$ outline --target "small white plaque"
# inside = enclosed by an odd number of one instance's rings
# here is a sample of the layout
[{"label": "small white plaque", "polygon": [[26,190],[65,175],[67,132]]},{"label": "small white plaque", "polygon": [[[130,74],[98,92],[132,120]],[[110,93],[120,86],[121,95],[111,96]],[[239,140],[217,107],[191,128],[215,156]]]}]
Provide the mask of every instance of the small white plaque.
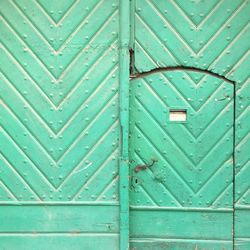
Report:
[{"label": "small white plaque", "polygon": [[172,121],[179,122],[177,121],[183,122],[187,120],[187,114],[186,110],[170,110],[169,115],[169,120]]}]

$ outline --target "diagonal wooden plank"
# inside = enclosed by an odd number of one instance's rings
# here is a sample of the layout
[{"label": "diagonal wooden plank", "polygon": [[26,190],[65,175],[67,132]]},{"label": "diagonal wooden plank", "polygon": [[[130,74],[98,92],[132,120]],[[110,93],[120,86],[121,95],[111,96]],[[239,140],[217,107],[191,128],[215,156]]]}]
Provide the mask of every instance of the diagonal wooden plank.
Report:
[{"label": "diagonal wooden plank", "polygon": [[[31,160],[27,154],[23,152],[23,151],[7,133],[2,130],[1,133],[1,146],[2,154],[9,163],[12,166],[16,169],[18,169],[22,170],[23,178],[25,178],[32,188],[37,194],[41,199],[46,198],[46,194],[48,194],[52,188],[53,191],[55,189],[48,179],[35,163]],[[26,174],[32,171],[32,174],[28,175]]]},{"label": "diagonal wooden plank", "polygon": [[[150,131],[150,127],[154,127],[155,126],[157,128],[155,132],[160,136],[159,139],[162,138],[167,137],[170,144],[173,148],[172,149],[176,150],[176,154],[178,151],[178,156],[184,161],[186,165],[190,166],[192,168],[194,167],[194,163],[193,162],[187,155],[185,151],[183,151],[182,146],[179,142],[178,144],[175,139],[174,141],[173,135],[171,135],[163,128],[161,124],[160,125],[156,119],[155,121],[153,114],[148,110],[146,108],[141,102],[141,101],[137,99],[138,103],[138,105],[144,112],[144,114],[142,114],[139,116],[147,121],[145,124],[141,123],[137,125],[140,129],[142,131]],[[171,148],[167,148],[164,150],[170,150],[171,152]],[[148,133],[149,135],[151,134],[149,133]]]},{"label": "diagonal wooden plank", "polygon": [[[183,2],[179,0],[175,1],[171,0],[171,2],[175,7],[176,8],[181,10],[182,12],[182,16],[184,16],[193,23],[196,27],[202,26],[202,25],[218,8],[223,2],[224,1],[217,1],[215,0],[207,2],[209,3],[200,2],[196,2],[196,8],[194,8],[193,4],[188,2],[187,1],[184,5]],[[200,10],[202,10],[202,13],[199,13]],[[197,13],[193,13],[194,10]],[[206,6],[201,6],[201,5],[205,5]]]},{"label": "diagonal wooden plank", "polygon": [[[83,200],[87,197],[86,196],[90,197],[90,196],[95,193],[88,187],[94,184],[95,185],[97,175],[98,176],[102,176],[101,172],[111,164],[111,166],[114,164],[116,164],[113,159],[117,154],[118,153],[117,148],[109,155],[106,155],[103,161],[98,165],[96,169],[93,169],[91,174],[89,174],[83,184],[80,186],[75,191],[73,195],[73,199],[78,200]],[[78,173],[82,170],[81,169],[79,171],[79,169],[75,171]],[[115,177],[117,175],[116,170],[114,173]],[[94,199],[98,198],[95,195]],[[113,178],[114,178],[114,176],[110,176]],[[100,183],[97,184],[100,185]]]},{"label": "diagonal wooden plank", "polygon": [[[248,1],[243,0],[239,0],[232,2],[227,0],[217,2],[215,7],[205,16],[204,9],[200,9],[201,19],[197,27],[188,21],[187,18],[193,15],[190,8],[184,14],[183,9],[184,4],[182,4],[182,11],[180,8],[180,3],[173,1],[168,2],[151,0],[146,1],[136,0],[137,5],[135,17],[138,14],[151,27],[151,31],[154,35],[144,34],[140,32],[142,28],[135,23],[135,35],[137,42],[146,44],[147,50],[152,51],[152,58],[158,62],[161,67],[172,66],[177,65],[169,62],[167,56],[163,53],[165,41],[167,37],[168,42],[166,47],[173,52],[177,52],[175,57],[179,59],[178,65],[183,65],[207,69],[219,74],[223,75],[236,64],[238,55],[237,50],[247,48],[247,42],[243,42],[249,40],[246,35],[250,33],[246,31],[249,20],[247,13],[249,9]],[[175,39],[178,37],[173,33],[171,34],[167,28],[159,32],[156,27],[165,27],[162,23],[165,19],[168,23],[169,29],[181,34],[183,39],[187,42],[188,45],[197,47],[196,53],[184,53],[189,49],[185,46],[181,46]],[[155,67],[147,60],[143,60],[142,54],[142,50],[139,48],[135,50],[135,62],[136,68],[140,71],[147,71]],[[212,63],[216,58],[220,54],[220,65],[216,65]],[[237,44],[242,42],[242,46],[235,45],[235,49],[231,50],[229,44],[233,43]],[[245,37],[239,36],[239,32],[245,27]],[[155,35],[160,36],[158,43],[151,39]],[[190,4],[195,10],[197,3],[194,2]],[[157,9],[154,16],[149,13]],[[162,47],[158,47],[157,43],[162,44]],[[233,62],[228,64],[228,59]],[[215,18],[218,22],[214,23]],[[162,20],[158,18],[159,14]],[[174,48],[182,48],[177,50]],[[214,66],[208,66],[212,64]]]},{"label": "diagonal wooden plank", "polygon": [[[146,135],[146,132],[140,128],[138,127],[136,127],[137,131],[138,129],[141,135],[142,134],[147,140],[151,145],[152,149],[153,149],[161,155],[168,164],[166,165],[171,166],[175,166],[174,170],[177,172],[179,177],[181,177],[181,178],[188,188],[189,187],[194,193],[194,189],[187,180],[188,180],[192,179],[191,168],[186,164],[180,164],[180,162],[177,166],[178,161],[169,161],[172,159],[168,159],[167,155],[166,155],[164,151],[162,152],[161,146],[157,145],[156,146],[156,142],[154,142],[152,138],[149,138],[148,132]],[[184,172],[182,171],[181,170],[183,166],[189,167],[189,171]],[[139,149],[135,149],[136,152]]]},{"label": "diagonal wooden plank", "polygon": [[8,186],[4,184],[2,180],[0,180],[0,201],[12,200],[16,201],[19,199],[16,197],[15,196],[8,187]]},{"label": "diagonal wooden plank", "polygon": [[[101,187],[104,189],[105,202],[117,203],[118,181],[110,181],[110,169],[117,174],[118,166],[119,141],[118,104],[118,79],[119,75],[118,62],[118,28],[119,22],[118,1],[100,1],[90,0],[87,7],[85,1],[77,1],[70,3],[53,2],[55,8],[67,5],[58,15],[56,22],[52,13],[48,13],[41,2],[22,0],[1,2],[1,9],[2,17],[0,26],[2,35],[1,59],[1,66],[3,70],[1,90],[4,102],[0,109],[3,128],[1,135],[1,150],[9,166],[5,176],[6,186],[12,191],[10,180],[17,185],[13,189],[13,194],[17,193],[17,199],[26,202],[54,202],[71,201],[73,196],[84,184],[85,180],[93,175],[91,185],[96,188],[97,197]],[[95,175],[95,171],[103,164],[110,152],[112,156],[109,163]],[[102,176],[107,176],[107,182],[103,182],[100,186],[96,186]],[[95,163],[84,171],[77,171],[85,168],[88,161]],[[24,188],[19,193],[17,186]],[[74,200],[74,202],[82,202],[82,200]],[[90,197],[92,202],[98,202]]]},{"label": "diagonal wooden plank", "polygon": [[[117,164],[117,160],[116,158],[118,153],[117,148],[117,142],[115,142],[118,133],[117,122],[115,122],[99,139],[98,137],[95,143],[87,153],[87,154],[83,156],[79,163],[75,166],[67,176],[60,184],[57,189],[63,189],[63,193],[65,193],[73,195],[86,181],[86,177],[91,178],[87,181],[89,182],[95,178],[106,164],[106,163],[111,161]],[[95,160],[97,156],[98,156],[98,160]],[[112,147],[109,145],[112,144]],[[103,153],[105,150],[105,154]],[[71,187],[74,186],[74,188]]]},{"label": "diagonal wooden plank", "polygon": [[[99,43],[103,40],[103,36],[106,34],[105,29],[109,29],[109,30],[113,28],[111,20],[116,13],[116,11],[104,21],[104,23],[98,25],[102,27],[98,32],[94,33],[92,37],[89,37],[87,42],[80,50],[75,53],[65,53],[60,56],[60,60],[55,60],[56,58],[51,57],[51,64],[56,64],[54,63],[61,62],[66,63],[65,68],[61,69],[63,72],[63,78],[57,79],[51,74],[51,70],[46,67],[46,71],[51,77],[52,75],[52,80],[47,80],[55,84],[56,83],[61,83],[68,80],[77,77],[78,78],[79,70],[77,74],[75,68],[77,69],[82,62],[89,56],[85,54],[89,48],[88,49],[88,44],[93,43]],[[47,89],[43,89],[47,94],[47,96],[51,95],[50,99],[58,106],[61,101],[65,98],[65,95],[74,82],[75,81],[70,80],[68,85],[65,85],[65,87],[61,92],[63,91],[63,95],[58,95],[58,91],[56,85],[46,85],[42,84],[40,85]],[[38,77],[36,75],[41,71],[36,65],[32,65],[28,64],[26,70],[36,83],[40,83],[40,79],[45,79],[42,77],[46,77],[46,74],[44,74]],[[95,55],[99,56],[105,51],[107,45],[113,46],[112,44],[116,38],[109,36],[106,42],[106,46],[102,46],[103,51],[97,50],[93,50],[94,53],[93,56],[89,62],[91,64],[96,60],[97,60]],[[20,43],[15,46],[10,48],[16,50],[15,55],[24,59],[18,61],[28,61],[32,60],[28,54],[19,53],[24,49],[22,48],[19,49],[21,50],[14,49],[20,47]],[[42,65],[44,66],[40,58],[36,55],[35,51],[29,50]],[[16,34],[13,38],[19,37],[12,28],[12,32]],[[64,58],[65,55],[68,58]],[[83,74],[86,72],[84,70]],[[36,73],[34,76],[34,71]],[[67,74],[68,71],[70,75]],[[9,44],[5,44],[6,46]]]},{"label": "diagonal wooden plank", "polygon": [[[157,186],[159,186],[159,190],[163,195],[160,197],[158,197],[159,201],[157,203],[160,205],[167,204],[167,206],[175,206],[179,207],[183,206],[181,204],[182,202],[178,196],[179,195],[175,193],[174,190],[169,189],[164,182],[159,182]],[[148,181],[144,177],[144,182],[140,185],[142,186],[147,184],[149,187],[152,183],[152,180],[156,179],[155,174],[151,169],[147,169],[148,177],[149,175]],[[144,159],[143,160],[139,152],[135,152],[135,155],[137,159],[137,162],[139,162],[142,164],[147,164]],[[154,188],[155,190],[155,187]],[[155,194],[155,191],[154,192]]]},{"label": "diagonal wooden plank", "polygon": [[60,23],[63,18],[65,18],[70,11],[78,5],[80,1],[78,0],[72,0],[64,2],[58,1],[49,2],[45,0],[38,0],[40,1],[35,1],[36,4],[42,7],[47,14],[48,17],[51,17],[56,24]]},{"label": "diagonal wooden plank", "polygon": [[3,154],[0,155],[1,169],[1,180],[2,184],[5,188],[10,194],[12,196],[17,200],[26,200],[37,201],[41,201],[41,199],[35,190],[32,189],[33,186],[26,180],[24,175],[20,170],[20,169],[14,167]]},{"label": "diagonal wooden plank", "polygon": [[[107,79],[106,77],[111,77],[110,74],[114,73],[113,71],[109,72],[104,71],[104,78],[102,78],[102,74],[95,78],[94,83],[92,85],[91,77],[91,73],[95,73],[97,71],[106,64],[109,59],[110,54],[104,52],[104,55],[96,61],[95,65],[91,66],[84,76],[76,85],[71,91],[68,95],[68,97],[64,99],[63,103],[56,109],[51,102],[47,103],[47,97],[45,101],[42,100],[35,105],[32,103],[37,103],[38,99],[40,99],[35,87],[34,91],[23,90],[22,86],[16,82],[15,75],[10,75],[7,70],[4,73],[6,79],[6,75],[10,76],[13,84],[18,90],[21,95],[22,92],[22,97],[30,100],[29,102],[33,109],[35,109],[43,119],[49,127],[52,127],[53,131],[50,132],[56,137],[54,133],[61,134],[56,130],[65,128],[67,121],[73,113],[76,115],[76,111],[77,104],[82,102],[83,95],[79,97],[79,91],[87,92],[87,96],[89,99],[92,95],[93,90],[96,85],[97,87],[100,80],[106,83]],[[47,113],[39,112],[39,110],[43,110],[47,108],[52,111]],[[28,80],[24,77],[23,83],[26,85]],[[112,65],[106,69],[107,71],[112,70]],[[72,106],[74,111],[70,111]],[[54,123],[50,124],[51,121],[54,121]],[[32,81],[36,87],[37,85]],[[57,121],[64,121],[62,123]],[[22,77],[20,74],[17,76]]]},{"label": "diagonal wooden plank", "polygon": [[[227,117],[228,118],[233,116],[232,112],[228,114],[228,111],[232,105],[232,100],[231,102],[230,100],[221,105],[221,106],[218,110],[218,112],[213,112],[216,113],[211,115],[212,119],[207,122],[211,123],[203,129],[195,140],[196,141],[201,140],[202,142],[207,141],[206,146],[203,147],[205,151],[201,155],[206,155],[211,149],[212,147],[210,142],[213,142],[207,140],[207,137],[210,137],[210,133],[213,133],[213,137],[217,136],[221,137],[221,131],[217,129],[216,128],[216,133],[213,132],[215,127],[219,127],[224,126],[224,123],[220,124],[220,120],[221,122],[223,117]],[[188,141],[194,138],[187,138],[186,133],[182,133],[182,132],[183,131],[178,128],[174,127],[173,128],[172,130],[170,125],[168,125],[166,129],[165,127],[164,129],[173,140],[174,138],[174,142],[177,142],[179,137],[185,138],[185,141]],[[157,119],[159,124],[162,122],[153,113],[154,113],[153,109],[157,107],[158,111],[162,109],[155,102],[153,105],[152,98],[149,103],[147,98],[140,98],[140,102],[142,102],[144,106],[145,107],[153,114],[152,117],[156,117],[153,119]],[[185,152],[185,153],[190,152],[190,147],[187,145],[186,149],[183,144],[180,148]],[[142,92],[141,87],[140,89],[140,93],[146,96],[146,92]],[[155,90],[160,87],[158,85],[157,87],[158,88],[154,87]],[[162,89],[158,92],[163,93]],[[228,124],[229,127],[233,125]],[[195,161],[195,164],[197,164],[197,161]],[[206,110],[202,112],[207,112]],[[210,110],[209,108],[208,106],[208,110]],[[213,103],[212,106],[214,105]]]},{"label": "diagonal wooden plank", "polygon": [[[172,193],[175,193],[183,199],[184,196],[188,196],[192,194],[193,194],[192,186],[191,188],[187,182],[189,182],[183,178],[178,169],[174,165],[170,163],[168,158],[168,154],[162,154],[160,150],[153,144],[151,140],[138,129],[136,128],[137,137],[135,141],[133,142],[134,144],[134,148],[131,154],[131,158],[134,160],[134,155],[132,154],[138,154],[137,150],[138,150],[137,146],[140,146],[140,151],[145,152],[152,152],[152,156],[154,156],[157,160],[158,158],[161,165],[165,168],[169,179],[171,180],[175,180],[174,182],[170,182],[166,181],[165,185],[171,190],[172,190]],[[140,163],[139,161],[138,164]]]}]

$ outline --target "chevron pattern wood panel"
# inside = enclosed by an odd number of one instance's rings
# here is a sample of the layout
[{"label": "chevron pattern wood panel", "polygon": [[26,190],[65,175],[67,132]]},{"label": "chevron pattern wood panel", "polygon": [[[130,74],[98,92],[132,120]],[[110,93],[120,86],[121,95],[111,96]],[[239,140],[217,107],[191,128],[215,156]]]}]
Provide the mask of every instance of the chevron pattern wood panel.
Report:
[{"label": "chevron pattern wood panel", "polygon": [[236,145],[235,156],[235,191],[236,223],[235,233],[238,240],[236,240],[236,249],[248,249],[250,246],[250,232],[249,226],[244,222],[250,213],[250,182],[249,184],[250,172],[249,164],[250,158],[250,146],[249,142],[250,130],[249,124],[250,108],[250,93],[249,70],[250,59],[249,55],[250,25],[250,4],[248,0],[240,0],[234,1],[224,0],[202,1],[190,1],[172,0],[168,1],[144,0],[135,0],[132,5],[135,12],[132,28],[132,34],[134,38],[134,45],[132,42],[132,47],[134,50],[135,72],[143,72],[158,68],[178,66],[183,66],[207,70],[223,76],[235,82],[236,84],[236,121],[235,126],[236,132],[235,141]]},{"label": "chevron pattern wood panel", "polygon": [[[132,163],[131,174],[137,181],[132,180],[131,205],[138,205],[162,207],[186,207],[233,208],[233,158],[234,86],[230,83],[226,82],[213,76],[195,72],[183,71],[164,72],[151,75],[131,82],[132,93],[131,104],[131,142],[130,146]],[[173,108],[187,110],[187,123],[169,122],[169,113]],[[146,170],[135,173],[134,166],[149,164],[153,159],[157,159],[156,163]]]},{"label": "chevron pattern wood panel", "polygon": [[188,3],[180,0],[161,1],[151,0],[135,0],[135,9],[134,32],[135,40],[134,44],[135,56],[135,67],[138,72],[144,72],[155,68],[162,67],[180,65],[194,67],[212,71],[221,75],[228,75],[228,78],[235,80],[233,73],[238,66],[246,61],[249,47],[247,42],[249,39],[249,17],[248,13],[250,9],[248,0],[238,0],[233,2],[228,0],[198,1],[188,1]]},{"label": "chevron pattern wood panel", "polygon": [[[204,72],[198,72],[178,69],[178,70],[163,71],[147,74],[131,81],[130,148],[131,167],[130,171],[131,181],[130,194],[131,216],[131,245],[140,249],[160,249],[160,247],[174,249],[232,249],[233,211],[233,197],[234,163],[233,159],[234,141],[234,84]],[[171,120],[173,113],[179,111],[179,120]],[[150,225],[154,225],[152,230],[148,230]]]},{"label": "chevron pattern wood panel", "polygon": [[[18,213],[11,209],[6,213],[6,206],[1,206],[0,216],[8,216],[16,223],[1,223],[0,232],[16,232],[16,226],[20,231],[59,232],[66,225],[41,224],[39,215],[46,221],[68,212],[75,220],[87,221],[86,214],[93,214],[93,222],[87,230],[82,223],[83,232],[110,232],[109,236],[101,237],[93,235],[86,241],[83,234],[73,243],[76,250],[80,245],[89,248],[93,241],[98,242],[95,249],[108,247],[118,248],[118,158],[120,154],[120,141],[118,87],[118,75],[120,70],[118,64],[119,0],[70,0],[64,1],[48,0],[4,0],[0,3],[1,19],[0,30],[1,34],[0,133],[0,204],[15,204],[25,209]],[[250,142],[250,130],[249,33],[250,0],[213,0],[209,1],[153,0],[131,0],[131,47],[134,51],[132,73],[148,72],[154,69],[179,66],[187,68],[197,68],[223,76],[236,84],[235,107],[235,179],[235,250],[250,249],[249,219],[250,213]],[[177,139],[186,131],[192,140],[205,140],[213,135],[208,130],[219,120],[215,117],[209,117],[205,134],[188,125],[174,134],[173,128],[166,132],[162,122],[156,118],[149,101],[137,95],[135,113],[139,118],[143,113],[146,123],[136,125],[137,136],[131,149],[143,141],[142,147],[136,154],[135,161],[149,164],[151,159],[141,157],[141,152],[151,149],[169,171],[166,175],[162,169],[148,171],[145,176],[147,186],[142,185],[139,178],[131,178],[132,188],[138,191],[133,194],[134,203],[158,208],[165,205],[182,209],[209,206],[231,209],[232,199],[227,195],[234,191],[228,168],[233,164],[226,154],[221,154],[219,171],[215,171],[215,165],[203,171],[203,176],[194,166],[210,160],[208,151],[214,152],[219,147],[225,147],[219,138],[231,138],[230,126],[221,134],[216,130],[214,142],[199,150],[199,154],[188,155],[188,146],[176,144]],[[176,78],[183,83],[181,88],[174,86],[173,81],[168,74],[159,73],[154,76],[156,81],[167,81],[173,92],[194,113],[204,110],[206,106],[211,108],[211,96],[221,94],[220,86],[228,85],[221,79],[210,89],[205,82],[210,80],[211,75],[202,76],[189,71]],[[168,104],[162,92],[158,92],[147,77],[136,82],[145,95],[150,92],[154,97],[153,102],[161,113]],[[163,147],[166,138],[181,155],[181,160],[191,169],[183,176],[179,175],[180,168],[174,169]],[[24,239],[31,250],[34,246],[29,234],[22,237],[2,234],[0,242],[14,248]],[[46,235],[35,238],[38,245],[46,244],[49,249],[56,242],[61,242],[61,248],[71,246],[71,235],[61,241],[61,236],[55,234],[49,242]],[[194,89],[203,86],[202,99],[207,105],[203,106],[199,100],[191,102],[187,101],[186,91],[189,86]],[[107,204],[98,211],[97,206],[82,208],[82,206],[62,207],[59,212],[56,206],[51,206],[51,210],[43,210],[42,204],[66,204]],[[148,135],[150,124],[158,127],[157,134],[164,142],[158,141],[156,146],[152,144],[153,138]],[[233,99],[216,111],[217,116],[229,117]],[[225,228],[230,228],[231,218],[215,214],[212,218],[230,222]],[[226,176],[230,177],[221,182],[216,192],[213,187],[214,182]],[[68,221],[68,230],[76,232],[75,221]],[[31,220],[29,224],[23,223],[34,212],[39,221]],[[158,192],[160,200],[153,200],[152,192]],[[155,187],[151,184],[152,178],[161,184]],[[210,247],[209,242],[202,242],[202,247]],[[190,181],[194,176],[200,180],[196,183]],[[231,237],[227,242],[227,247],[231,250]],[[175,242],[168,242],[166,247],[175,246]],[[165,181],[170,177],[174,179],[173,184]],[[107,226],[104,219],[108,215],[110,222]],[[21,215],[21,221],[15,220],[15,215]],[[231,235],[231,232],[225,231],[220,235]],[[152,227],[150,220],[142,221]],[[81,219],[73,216],[81,213]],[[175,213],[171,218],[179,218]],[[202,223],[202,218],[194,223]],[[190,241],[190,249],[194,244]]]},{"label": "chevron pattern wood panel", "polygon": [[87,1],[32,1],[22,0],[20,1],[1,1],[1,68],[2,69],[0,90],[2,99],[0,112],[1,120],[1,160],[0,199],[1,203],[14,202],[72,201],[76,202],[89,201],[118,203],[118,166],[119,144],[118,98],[118,1]]}]

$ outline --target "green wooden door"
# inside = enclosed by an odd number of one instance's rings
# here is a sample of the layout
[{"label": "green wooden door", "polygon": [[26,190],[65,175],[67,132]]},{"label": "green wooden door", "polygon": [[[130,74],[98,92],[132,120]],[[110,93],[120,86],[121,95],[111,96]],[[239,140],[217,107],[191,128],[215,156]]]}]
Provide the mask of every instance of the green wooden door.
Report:
[{"label": "green wooden door", "polygon": [[131,245],[135,249],[233,249],[233,189],[234,167],[233,155],[234,135],[234,84],[204,72],[196,72],[184,70],[175,71],[159,72],[140,77],[131,81],[130,122],[130,174],[131,178],[130,191],[130,223]]},{"label": "green wooden door", "polygon": [[114,0],[67,1],[47,0],[32,1],[22,0],[14,1],[0,0],[1,17],[1,46],[1,104],[0,109],[1,123],[0,146],[1,150],[0,173],[0,249],[36,250],[59,249],[119,249],[119,209],[118,186],[118,166],[120,137],[118,117],[118,28],[119,24],[118,1]]},{"label": "green wooden door", "polygon": [[[131,249],[232,249],[232,238],[234,233],[234,250],[250,250],[250,166],[250,137],[249,27],[249,0],[198,0],[192,1],[170,0],[0,0],[0,36],[1,40],[0,55],[0,215],[0,249],[14,250],[81,249],[117,249],[128,250],[130,232]],[[129,84],[129,78],[136,78]]]}]

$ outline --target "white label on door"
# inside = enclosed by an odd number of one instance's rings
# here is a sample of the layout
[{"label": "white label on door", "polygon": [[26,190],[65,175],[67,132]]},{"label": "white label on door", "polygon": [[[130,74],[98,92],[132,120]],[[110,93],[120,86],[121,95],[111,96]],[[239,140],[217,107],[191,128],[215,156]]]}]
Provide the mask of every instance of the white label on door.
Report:
[{"label": "white label on door", "polygon": [[172,121],[180,121],[182,122],[187,120],[187,114],[186,110],[170,110],[169,115],[169,120]]}]

